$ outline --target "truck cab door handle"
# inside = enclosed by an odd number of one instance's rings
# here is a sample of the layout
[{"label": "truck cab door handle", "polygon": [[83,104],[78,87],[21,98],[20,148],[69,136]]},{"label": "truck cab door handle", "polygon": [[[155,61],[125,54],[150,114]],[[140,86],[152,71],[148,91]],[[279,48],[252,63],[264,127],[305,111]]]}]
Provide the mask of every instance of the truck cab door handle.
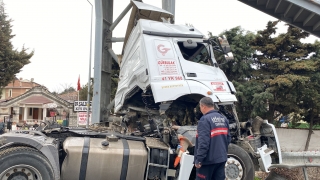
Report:
[{"label": "truck cab door handle", "polygon": [[187,73],[187,77],[197,77],[197,74],[195,73]]}]

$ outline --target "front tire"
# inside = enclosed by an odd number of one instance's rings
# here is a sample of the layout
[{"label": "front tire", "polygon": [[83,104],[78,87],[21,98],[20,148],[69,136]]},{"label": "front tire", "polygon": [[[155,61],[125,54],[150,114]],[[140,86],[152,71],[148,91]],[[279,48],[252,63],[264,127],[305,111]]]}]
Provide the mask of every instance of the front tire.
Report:
[{"label": "front tire", "polygon": [[254,165],[251,158],[247,152],[242,148],[234,144],[230,144],[228,148],[228,159],[225,166],[225,171],[226,177],[227,179],[238,180],[253,180],[255,171],[254,170]]},{"label": "front tire", "polygon": [[16,147],[11,147],[0,151],[0,180],[13,180],[17,179],[22,180],[54,180],[54,175],[53,170],[50,164],[46,158],[40,152],[35,149],[29,147],[20,146]]}]

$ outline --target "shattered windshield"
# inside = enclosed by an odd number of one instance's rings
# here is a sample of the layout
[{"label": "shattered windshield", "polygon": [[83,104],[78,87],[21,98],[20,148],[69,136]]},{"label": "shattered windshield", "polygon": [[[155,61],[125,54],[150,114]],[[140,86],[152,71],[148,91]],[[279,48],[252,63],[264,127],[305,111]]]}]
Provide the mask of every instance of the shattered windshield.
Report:
[{"label": "shattered windshield", "polygon": [[196,47],[192,49],[185,48],[183,45],[183,42],[178,42],[178,45],[182,55],[183,55],[184,59],[193,62],[203,64],[211,66],[213,65],[211,58],[210,60],[210,55],[208,50],[208,46],[210,45],[203,43],[197,43],[197,47]]}]

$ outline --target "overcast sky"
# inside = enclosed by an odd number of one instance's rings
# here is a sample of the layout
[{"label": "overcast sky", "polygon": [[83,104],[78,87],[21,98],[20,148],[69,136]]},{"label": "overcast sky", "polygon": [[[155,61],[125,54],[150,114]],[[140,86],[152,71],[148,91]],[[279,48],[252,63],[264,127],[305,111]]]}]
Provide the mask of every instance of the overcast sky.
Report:
[{"label": "overcast sky", "polygon": [[[20,49],[23,45],[31,50],[35,51],[34,55],[31,59],[31,63],[25,66],[17,76],[18,78],[29,79],[34,78],[34,81],[47,87],[51,91],[63,90],[61,85],[70,85],[76,88],[78,77],[80,74],[80,81],[82,86],[88,82],[88,73],[90,41],[91,5],[85,0],[3,0],[7,15],[13,20],[12,25],[13,34],[17,35],[12,40],[14,47]],[[176,0],[176,12],[175,16],[176,24],[182,24],[189,23],[206,35],[209,30],[214,34],[218,34],[225,30],[238,26],[254,32],[264,29],[268,20],[277,20],[270,16],[252,8],[236,0]],[[113,33],[113,37],[124,37],[130,13],[125,17],[117,26]],[[130,0],[114,0],[114,18],[115,20],[128,4]],[[150,4],[161,8],[162,4],[162,0],[143,0],[144,3]],[[116,54],[121,54],[122,43],[117,43],[112,45]],[[286,28],[283,23],[278,26],[280,32],[285,32]],[[318,38],[311,36],[303,42],[313,42]]]}]

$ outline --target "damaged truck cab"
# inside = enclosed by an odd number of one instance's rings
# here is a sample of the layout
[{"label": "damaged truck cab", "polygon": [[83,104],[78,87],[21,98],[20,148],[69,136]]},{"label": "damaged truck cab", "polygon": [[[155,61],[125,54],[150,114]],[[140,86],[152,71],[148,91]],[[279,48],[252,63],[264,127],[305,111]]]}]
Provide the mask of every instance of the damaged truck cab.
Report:
[{"label": "damaged truck cab", "polygon": [[[276,132],[274,126],[258,117],[250,122],[239,122],[235,109],[236,97],[236,90],[219,66],[214,57],[215,52],[223,53],[227,59],[233,59],[228,42],[226,38],[215,37],[207,38],[196,28],[184,25],[177,25],[169,23],[173,15],[161,9],[138,2],[132,1],[132,10],[125,39],[122,61],[118,63],[120,67],[119,81],[114,103],[114,114],[109,115],[108,123],[93,125],[88,129],[65,127],[58,127],[55,122],[45,122],[35,131],[18,131],[5,134],[0,136],[0,180],[18,178],[43,180],[54,179],[63,179],[67,180],[78,179],[100,179],[109,180],[122,179],[151,180],[155,179],[168,180],[178,180],[195,179],[195,169],[193,163],[193,156],[197,122],[201,116],[198,105],[199,100],[206,96],[212,98],[218,110],[229,120],[232,141],[229,147],[228,160],[225,166],[226,175],[227,179],[246,180],[254,179],[254,171],[260,169],[267,171],[271,164],[281,164],[281,153]],[[18,157],[13,161],[9,161],[13,156]],[[29,162],[28,159],[36,159]]]},{"label": "damaged truck cab", "polygon": [[155,103],[164,103],[176,100],[184,96],[208,96],[212,98],[214,102],[227,104],[231,104],[236,101],[235,93],[235,89],[232,83],[228,81],[224,73],[219,67],[214,57],[212,47],[202,33],[192,27],[155,22],[155,21],[140,19],[132,31],[131,35],[127,42],[121,64],[118,88],[115,100],[115,111],[118,112],[124,105],[126,100],[137,91],[141,90],[145,92],[150,91],[152,92]]}]

